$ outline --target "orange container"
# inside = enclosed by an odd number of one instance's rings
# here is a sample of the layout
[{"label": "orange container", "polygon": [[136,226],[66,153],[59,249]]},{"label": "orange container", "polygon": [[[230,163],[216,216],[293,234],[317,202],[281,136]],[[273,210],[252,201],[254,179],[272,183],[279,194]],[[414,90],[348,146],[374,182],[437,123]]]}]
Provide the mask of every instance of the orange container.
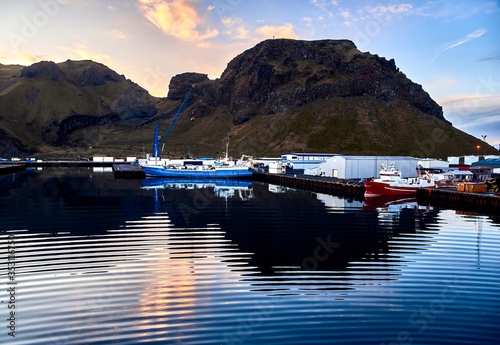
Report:
[{"label": "orange container", "polygon": [[465,190],[465,184],[463,183],[457,183],[457,191],[459,191],[464,192]]},{"label": "orange container", "polygon": [[465,192],[486,192],[486,184],[482,183],[466,183],[465,186]]}]

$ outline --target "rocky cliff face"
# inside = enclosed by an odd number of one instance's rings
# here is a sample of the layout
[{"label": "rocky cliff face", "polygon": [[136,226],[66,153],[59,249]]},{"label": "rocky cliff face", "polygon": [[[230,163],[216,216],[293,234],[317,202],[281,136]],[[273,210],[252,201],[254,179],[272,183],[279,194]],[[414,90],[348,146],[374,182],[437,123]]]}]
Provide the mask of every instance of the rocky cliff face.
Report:
[{"label": "rocky cliff face", "polygon": [[[396,66],[393,59],[389,60],[369,53],[361,53],[351,41],[342,40],[303,41],[284,39],[264,41],[234,58],[228,65],[220,79],[205,84],[202,92],[198,92],[196,98],[202,97],[204,104],[228,105],[235,124],[240,124],[259,114],[269,115],[299,107],[316,100],[337,97],[349,98],[366,95],[387,102],[403,102],[427,114],[444,120],[442,108],[417,84],[408,79]],[[181,89],[186,90],[189,83],[206,82],[205,75],[191,73],[173,77],[168,98],[181,97]]]}]

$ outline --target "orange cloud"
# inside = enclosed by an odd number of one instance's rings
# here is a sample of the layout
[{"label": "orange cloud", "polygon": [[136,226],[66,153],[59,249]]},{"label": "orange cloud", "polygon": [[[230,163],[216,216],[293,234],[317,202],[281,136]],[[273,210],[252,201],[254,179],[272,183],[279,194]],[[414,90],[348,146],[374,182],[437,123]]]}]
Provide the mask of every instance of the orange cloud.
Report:
[{"label": "orange cloud", "polygon": [[78,60],[92,60],[96,62],[100,62],[108,66],[108,67],[114,65],[114,61],[111,57],[107,55],[94,52],[85,45],[83,44],[77,43],[70,47],[65,47],[59,46],[58,49],[65,51],[67,58]]},{"label": "orange cloud", "polygon": [[299,37],[293,30],[293,25],[289,23],[281,26],[271,26],[267,25],[257,29],[256,32],[264,39],[275,37],[276,38],[287,38],[298,39]]},{"label": "orange cloud", "polygon": [[121,31],[117,29],[115,29],[113,30],[108,32],[109,35],[117,39],[122,39],[126,37],[126,35]]},{"label": "orange cloud", "polygon": [[0,51],[2,53],[5,55],[0,56],[0,63],[5,64],[13,64],[26,65],[30,65],[37,62],[42,61],[54,60],[54,56],[42,55],[31,55],[21,52],[17,51],[13,51],[8,53],[4,51]]},{"label": "orange cloud", "polygon": [[220,33],[215,29],[202,33],[196,29],[203,21],[203,19],[198,12],[198,9],[186,0],[175,0],[171,1],[153,0],[140,0],[139,10],[147,19],[166,34],[181,39],[191,41],[202,41],[206,39],[215,37]]}]

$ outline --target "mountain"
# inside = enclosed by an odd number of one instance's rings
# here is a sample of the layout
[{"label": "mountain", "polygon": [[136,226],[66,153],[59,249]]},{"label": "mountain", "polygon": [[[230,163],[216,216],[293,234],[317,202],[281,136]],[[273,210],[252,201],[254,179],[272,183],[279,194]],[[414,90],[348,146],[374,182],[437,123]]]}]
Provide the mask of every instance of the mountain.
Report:
[{"label": "mountain", "polygon": [[[27,155],[38,153],[57,151],[65,152],[75,147],[91,144],[101,126],[126,122],[131,119],[153,117],[157,112],[157,99],[151,96],[141,87],[103,65],[92,61],[68,61],[59,64],[44,61],[25,67],[0,65],[0,131],[2,135],[0,155]],[[80,129],[89,129],[94,128],[95,134],[89,132],[87,140],[83,141],[72,135]]]},{"label": "mountain", "polygon": [[[278,39],[263,41],[230,61],[219,79],[211,80],[203,73],[183,73],[171,78],[167,98],[152,97],[141,87],[103,65],[92,61],[41,62],[27,67],[0,65],[0,156],[22,155],[83,156],[101,155],[140,156],[151,151],[155,124],[160,124],[164,131],[194,83],[196,86],[185,110],[167,141],[165,154],[176,156],[186,154],[188,149],[196,156],[214,156],[222,153],[229,137],[231,155],[249,154],[270,156],[289,151],[379,155],[411,155],[421,157],[445,157],[451,155],[477,154],[476,145],[485,146],[483,142],[455,128],[443,116],[442,108],[417,84],[408,79],[397,67],[394,61],[358,50],[351,41],[343,40],[308,41]],[[481,150],[485,154],[498,152],[489,145]]]}]

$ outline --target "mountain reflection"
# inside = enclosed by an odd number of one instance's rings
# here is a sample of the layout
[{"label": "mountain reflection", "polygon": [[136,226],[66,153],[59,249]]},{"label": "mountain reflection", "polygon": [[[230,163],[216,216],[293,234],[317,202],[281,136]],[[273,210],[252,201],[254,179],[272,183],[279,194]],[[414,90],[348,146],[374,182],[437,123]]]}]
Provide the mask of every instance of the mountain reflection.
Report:
[{"label": "mountain reflection", "polygon": [[[432,226],[436,221],[437,211],[428,208],[400,207],[395,211],[331,196],[291,190],[283,190],[264,184],[233,180],[181,180],[147,179],[143,181],[125,180],[115,180],[111,174],[82,171],[51,170],[28,172],[17,176],[12,188],[0,198],[3,208],[17,228],[22,228],[34,231],[88,235],[105,234],[110,230],[122,228],[128,222],[159,214],[167,214],[172,227],[170,231],[196,229],[204,229],[213,224],[219,226],[225,238],[235,245],[240,252],[249,254],[243,258],[227,258],[228,262],[243,270],[249,267],[257,267],[257,274],[268,275],[279,274],[284,268],[296,271],[317,271],[348,270],[350,263],[361,261],[379,261],[383,263],[394,248],[389,243],[393,237],[405,234],[410,237],[421,231],[432,231]],[[424,250],[428,243],[425,238],[420,237],[414,244],[413,250]],[[185,252],[191,251],[187,245]]]}]

